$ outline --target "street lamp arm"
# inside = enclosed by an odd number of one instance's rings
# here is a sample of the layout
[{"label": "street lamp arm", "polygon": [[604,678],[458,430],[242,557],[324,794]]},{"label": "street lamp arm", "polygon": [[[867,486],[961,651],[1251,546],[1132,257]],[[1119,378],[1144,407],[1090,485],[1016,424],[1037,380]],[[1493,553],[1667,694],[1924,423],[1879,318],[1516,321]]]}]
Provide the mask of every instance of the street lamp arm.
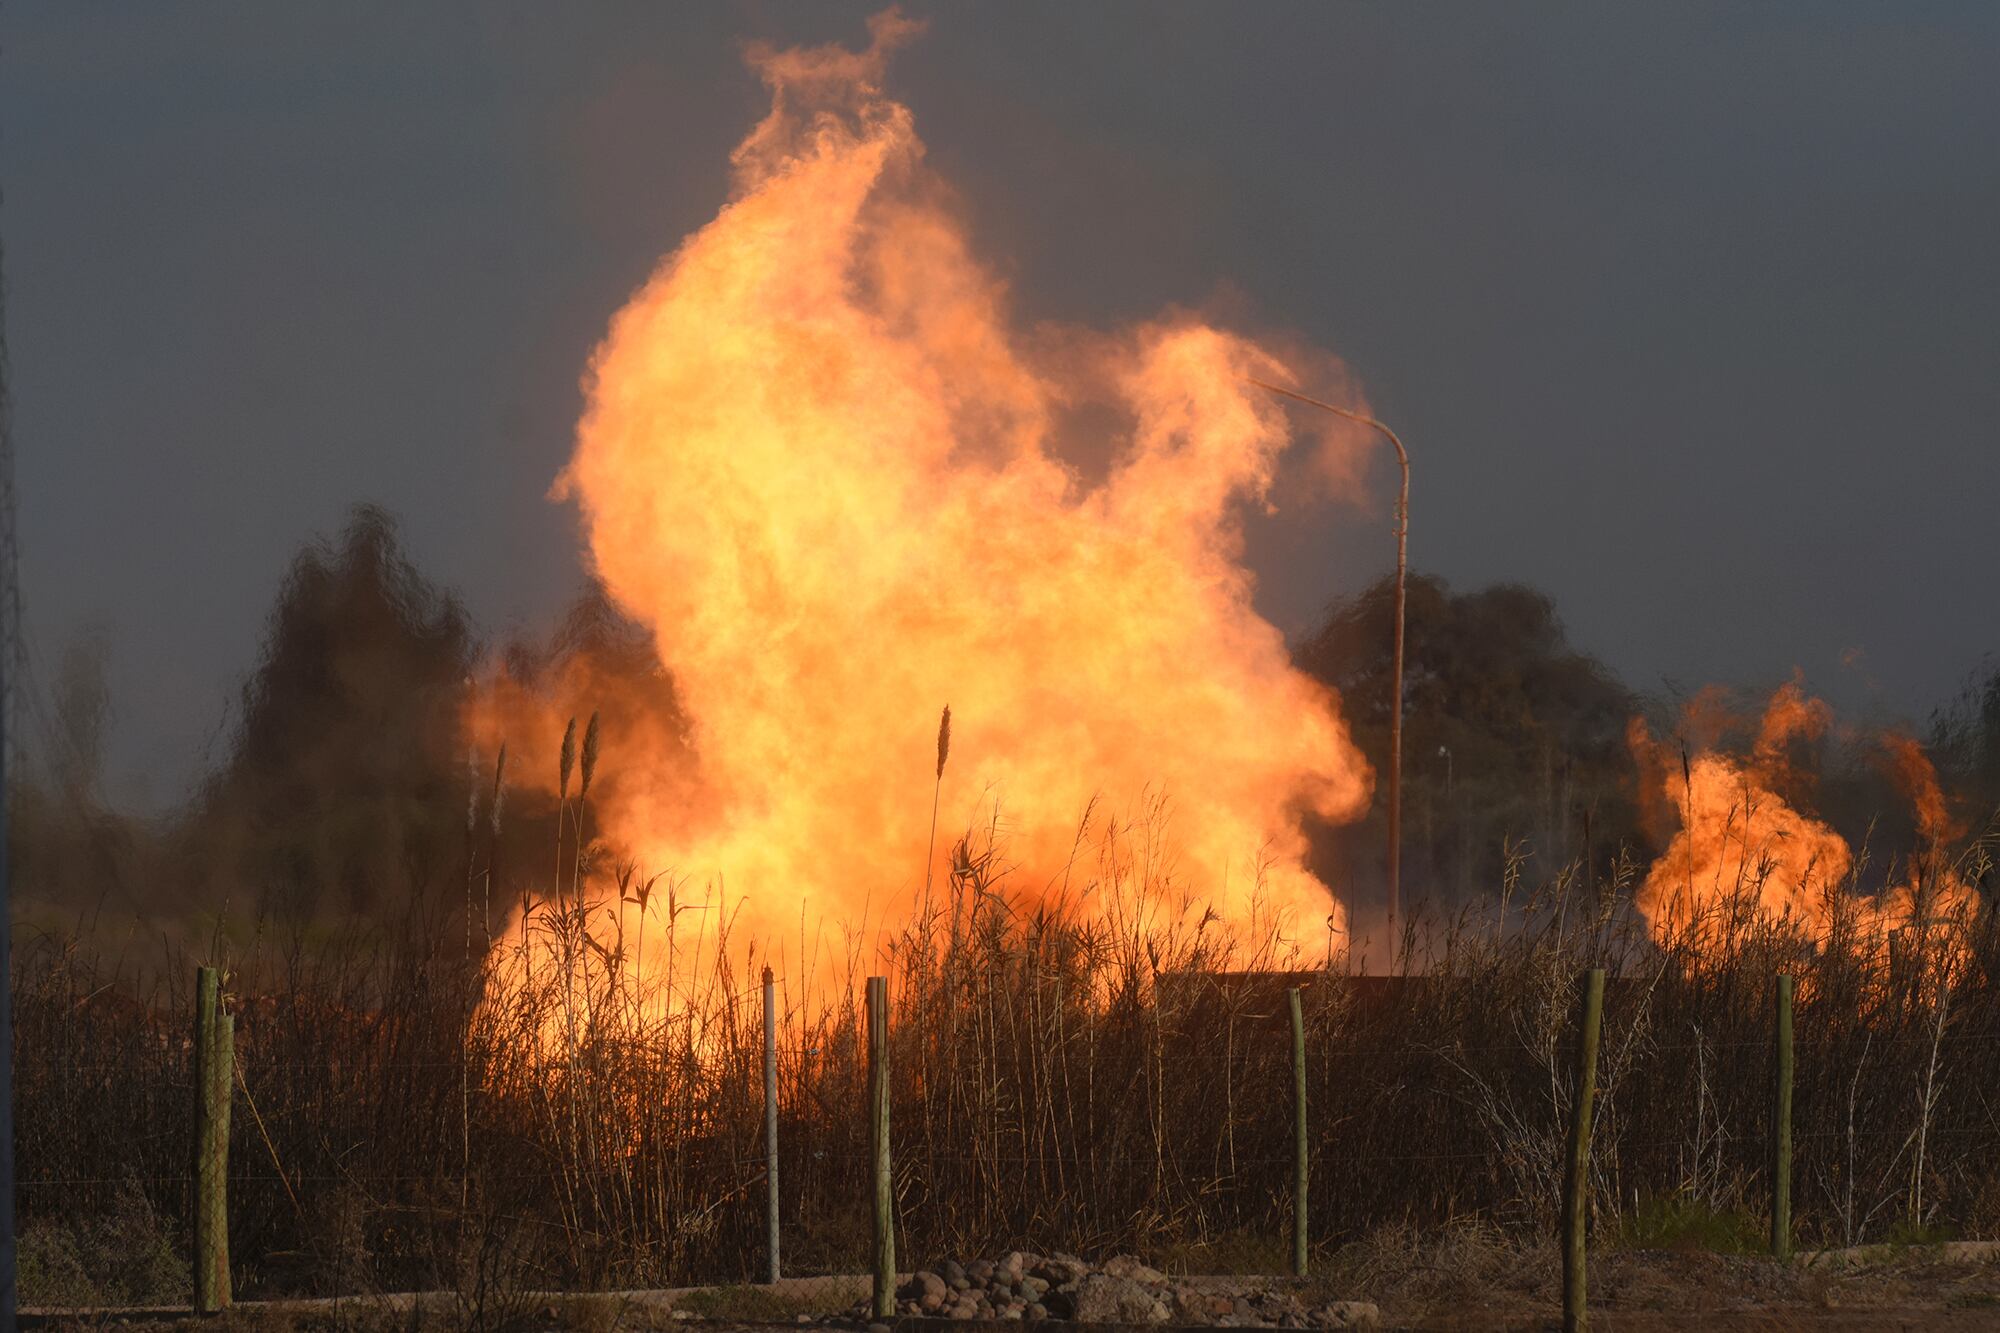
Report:
[{"label": "street lamp arm", "polygon": [[1273,393],[1327,411],[1372,428],[1387,438],[1396,450],[1400,464],[1406,471],[1408,466],[1408,454],[1400,438],[1387,424],[1369,415],[1314,398],[1252,377],[1246,377],[1247,383]]}]

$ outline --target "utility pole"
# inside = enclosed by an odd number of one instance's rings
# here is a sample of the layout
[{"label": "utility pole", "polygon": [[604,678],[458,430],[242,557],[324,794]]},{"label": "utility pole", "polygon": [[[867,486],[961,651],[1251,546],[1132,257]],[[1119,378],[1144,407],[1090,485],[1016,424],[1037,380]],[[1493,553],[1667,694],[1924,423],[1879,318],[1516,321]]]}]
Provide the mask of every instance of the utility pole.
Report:
[{"label": "utility pole", "polygon": [[1396,451],[1402,477],[1395,515],[1397,551],[1393,603],[1393,645],[1388,807],[1387,876],[1387,911],[1391,967],[1396,956],[1398,923],[1401,919],[1400,866],[1402,794],[1401,772],[1406,580],[1410,475],[1408,454],[1401,440],[1389,426],[1374,417],[1250,377],[1250,383],[1269,392],[1331,413],[1372,428],[1388,439]]},{"label": "utility pole", "polygon": [[8,875],[6,818],[14,689],[20,688],[13,666],[19,637],[18,590],[10,399],[10,372],[6,355],[4,257],[0,254],[0,1328],[15,1328],[17,1319],[12,1017],[11,1010],[11,892]]}]

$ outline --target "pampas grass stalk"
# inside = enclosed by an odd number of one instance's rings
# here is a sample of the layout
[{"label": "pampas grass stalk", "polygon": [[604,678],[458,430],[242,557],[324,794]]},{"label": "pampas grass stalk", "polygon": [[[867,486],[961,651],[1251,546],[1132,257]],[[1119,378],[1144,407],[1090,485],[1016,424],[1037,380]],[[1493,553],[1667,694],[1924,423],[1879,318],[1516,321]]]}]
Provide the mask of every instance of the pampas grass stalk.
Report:
[{"label": "pampas grass stalk", "polygon": [[588,796],[596,767],[599,748],[599,714],[594,709],[588,723],[581,753],[579,804]]},{"label": "pampas grass stalk", "polygon": [[[480,769],[476,744],[467,744],[468,791],[466,821],[466,869],[464,911],[464,961],[461,982],[466,988],[467,1027],[469,1032],[472,1007],[477,1001],[478,990],[473,984],[472,951],[472,892],[476,866],[475,834],[477,826]],[[469,1040],[462,1045],[460,1063],[461,1085],[461,1187],[460,1212],[462,1220],[468,1206],[471,1157],[470,1117],[469,1113],[471,1045]]]},{"label": "pampas grass stalk", "polygon": [[493,884],[497,873],[497,855],[505,792],[504,786],[507,746],[503,739],[498,749],[494,771],[488,823],[489,833],[489,855],[482,906],[482,920],[485,927],[489,949],[492,942],[490,902]]},{"label": "pampas grass stalk", "polygon": [[576,721],[573,715],[567,722],[559,753],[559,796],[555,869],[555,894],[559,906],[562,901],[563,828],[568,808],[566,799],[575,758]]},{"label": "pampas grass stalk", "polygon": [[585,828],[586,804],[597,766],[599,750],[599,714],[593,710],[587,725],[581,751],[578,799],[571,816],[575,837],[575,847],[571,878],[571,891],[576,907],[580,966],[586,1006],[589,998],[587,914],[589,910],[583,884],[590,867],[589,838]]},{"label": "pampas grass stalk", "polygon": [[941,791],[941,782],[949,751],[951,710],[948,704],[942,710],[938,734],[933,809],[927,848],[925,876],[925,899],[928,904],[935,854],[935,838]]}]

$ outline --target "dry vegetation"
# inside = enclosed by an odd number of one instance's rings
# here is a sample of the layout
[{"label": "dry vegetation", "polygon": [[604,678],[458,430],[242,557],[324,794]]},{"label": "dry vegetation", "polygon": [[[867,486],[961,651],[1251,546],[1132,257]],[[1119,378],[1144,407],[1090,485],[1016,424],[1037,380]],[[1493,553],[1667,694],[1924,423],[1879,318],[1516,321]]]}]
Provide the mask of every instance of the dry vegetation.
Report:
[{"label": "dry vegetation", "polygon": [[[1511,885],[1501,921],[1434,923],[1404,939],[1408,978],[1384,982],[1272,943],[1246,952],[1203,925],[1138,925],[1171,894],[1107,838],[1079,904],[1017,910],[993,846],[962,841],[929,909],[893,942],[893,1114],[905,1262],[1029,1245],[1094,1254],[1129,1250],[1177,1271],[1279,1271],[1288,1212],[1290,1067],[1281,989],[1306,983],[1315,1238],[1328,1265],[1353,1262],[1351,1241],[1479,1223],[1503,1237],[1547,1235],[1556,1209],[1574,979],[1589,964],[1610,966],[1595,1172],[1597,1233],[1635,1246],[1752,1251],[1762,1243],[1772,974],[1799,973],[1796,1207],[1806,1247],[2000,1231],[2000,1022],[1991,921],[1964,937],[1912,932],[1885,953],[1858,939],[1817,954],[1744,918],[1702,923],[1712,946],[1658,948],[1633,929],[1624,870],[1591,885],[1569,876],[1534,893]],[[262,940],[230,963],[244,1082],[232,1154],[235,1253],[245,1291],[302,1293],[448,1287],[479,1306],[529,1287],[631,1287],[752,1279],[761,1259],[761,1017],[745,950],[710,919],[659,900],[644,993],[629,952],[581,945],[582,906],[567,893],[542,905],[527,936],[495,940],[488,962],[445,918],[382,938]],[[106,971],[74,939],[27,939],[16,964],[23,1216],[32,1249],[119,1215],[184,1216],[190,1127],[188,967],[168,966],[151,986]],[[801,1273],[860,1269],[867,1239],[859,956],[832,958],[820,1004],[787,1000],[780,1040],[782,1170],[789,1270]],[[532,983],[484,998],[488,969],[524,948],[538,959]]]}]

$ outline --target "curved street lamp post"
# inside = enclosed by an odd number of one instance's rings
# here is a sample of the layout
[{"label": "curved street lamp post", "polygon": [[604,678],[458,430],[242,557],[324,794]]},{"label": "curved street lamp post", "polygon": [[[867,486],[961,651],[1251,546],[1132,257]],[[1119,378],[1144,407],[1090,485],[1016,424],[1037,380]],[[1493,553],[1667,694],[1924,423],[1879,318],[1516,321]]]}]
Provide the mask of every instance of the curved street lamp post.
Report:
[{"label": "curved street lamp post", "polygon": [[1407,539],[1409,496],[1409,459],[1402,441],[1390,427],[1371,416],[1250,377],[1249,383],[1272,393],[1331,413],[1371,428],[1383,435],[1395,448],[1402,476],[1396,514],[1397,559],[1393,601],[1393,690],[1391,706],[1387,860],[1387,910],[1389,943],[1393,968],[1396,945],[1397,924],[1401,916],[1400,885],[1401,771],[1404,657],[1405,590],[1407,566]]}]

